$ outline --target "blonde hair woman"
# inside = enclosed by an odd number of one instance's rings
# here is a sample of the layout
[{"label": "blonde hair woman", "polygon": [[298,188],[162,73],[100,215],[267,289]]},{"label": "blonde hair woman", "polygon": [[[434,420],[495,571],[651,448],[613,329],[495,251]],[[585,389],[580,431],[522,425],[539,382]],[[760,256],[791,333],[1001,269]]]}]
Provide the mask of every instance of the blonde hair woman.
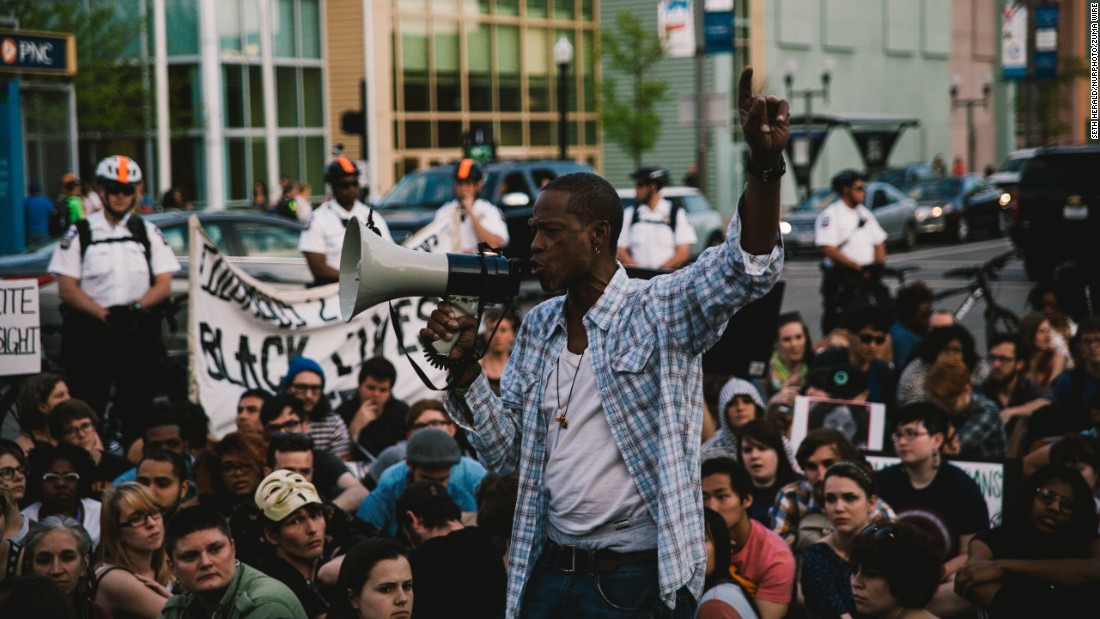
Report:
[{"label": "blonde hair woman", "polygon": [[94,601],[108,610],[115,619],[155,619],[161,612],[171,594],[166,586],[170,578],[164,547],[164,523],[161,509],[151,492],[143,485],[131,481],[107,489],[103,492],[101,519],[101,542],[99,547],[95,572],[98,583]]}]

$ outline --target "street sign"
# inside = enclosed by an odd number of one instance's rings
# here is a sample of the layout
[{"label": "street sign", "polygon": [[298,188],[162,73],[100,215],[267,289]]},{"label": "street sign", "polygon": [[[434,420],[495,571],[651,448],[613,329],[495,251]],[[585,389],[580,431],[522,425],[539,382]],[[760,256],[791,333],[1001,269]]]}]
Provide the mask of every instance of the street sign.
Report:
[{"label": "street sign", "polygon": [[67,76],[75,75],[77,71],[76,43],[74,34],[30,31],[21,31],[0,30],[0,73],[31,73]]}]

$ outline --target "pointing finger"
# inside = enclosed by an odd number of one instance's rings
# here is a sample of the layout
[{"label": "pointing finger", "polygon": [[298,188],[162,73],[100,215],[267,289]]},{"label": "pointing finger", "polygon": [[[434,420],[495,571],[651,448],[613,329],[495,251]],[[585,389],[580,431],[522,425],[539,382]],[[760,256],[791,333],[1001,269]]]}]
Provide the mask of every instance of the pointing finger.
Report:
[{"label": "pointing finger", "polygon": [[739,104],[744,105],[747,101],[752,99],[752,84],[753,68],[750,66],[745,66],[739,79],[738,96]]}]

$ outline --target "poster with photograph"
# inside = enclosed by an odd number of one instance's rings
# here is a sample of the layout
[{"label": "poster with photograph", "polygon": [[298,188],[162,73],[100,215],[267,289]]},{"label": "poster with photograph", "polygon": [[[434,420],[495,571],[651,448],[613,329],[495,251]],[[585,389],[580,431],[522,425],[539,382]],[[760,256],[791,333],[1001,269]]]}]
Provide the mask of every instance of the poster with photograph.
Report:
[{"label": "poster with photograph", "polygon": [[793,422],[790,439],[795,451],[809,430],[826,427],[835,429],[846,435],[858,449],[866,451],[879,451],[883,449],[885,422],[885,404],[801,396],[795,398]]}]

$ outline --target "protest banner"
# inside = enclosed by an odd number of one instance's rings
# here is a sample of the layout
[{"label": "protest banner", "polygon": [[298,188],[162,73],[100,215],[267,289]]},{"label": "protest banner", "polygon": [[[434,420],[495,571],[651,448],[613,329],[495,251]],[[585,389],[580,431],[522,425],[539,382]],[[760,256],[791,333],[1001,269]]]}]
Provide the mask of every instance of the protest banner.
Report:
[{"label": "protest banner", "polygon": [[[278,392],[291,356],[304,356],[319,362],[325,373],[325,392],[334,406],[357,388],[358,371],[365,360],[381,354],[397,368],[397,378],[392,396],[410,402],[426,397],[439,397],[424,386],[404,355],[412,356],[436,386],[444,385],[445,373],[426,364],[417,336],[437,302],[435,298],[401,298],[392,302],[401,323],[402,337],[400,342],[390,323],[389,307],[383,303],[345,322],[340,315],[337,284],[309,288],[287,289],[260,282],[232,264],[206,236],[196,218],[190,220],[190,285],[188,334],[190,354],[191,399],[202,405],[210,419],[210,429],[218,438],[235,430],[236,401],[246,389],[259,388],[272,393]],[[447,222],[435,222],[408,239],[404,246],[439,252],[449,251]]]},{"label": "protest banner", "polygon": [[0,280],[0,375],[11,375],[34,374],[41,371],[41,361],[40,312],[38,282],[34,279],[15,279],[11,280]]}]

